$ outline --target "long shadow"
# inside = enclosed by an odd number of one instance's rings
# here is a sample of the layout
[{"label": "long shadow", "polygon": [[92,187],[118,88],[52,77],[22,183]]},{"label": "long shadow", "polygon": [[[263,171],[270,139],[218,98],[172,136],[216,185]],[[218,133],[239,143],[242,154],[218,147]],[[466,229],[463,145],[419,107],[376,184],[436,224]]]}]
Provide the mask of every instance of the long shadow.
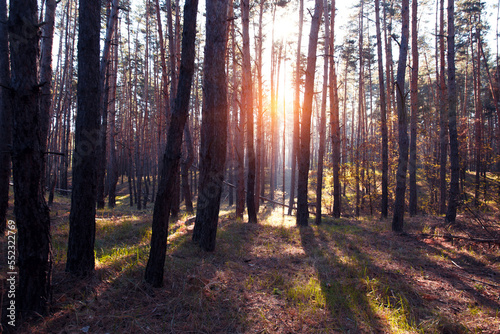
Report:
[{"label": "long shadow", "polygon": [[[238,291],[234,292],[224,272],[234,267],[245,265],[244,259],[253,246],[252,240],[260,226],[247,224],[240,221],[235,221],[233,215],[220,216],[217,247],[215,252],[207,253],[191,242],[191,232],[187,230],[169,241],[164,276],[164,287],[155,290],[142,281],[149,246],[137,245],[141,238],[131,235],[138,228],[132,229],[126,224],[115,224],[108,234],[98,234],[97,238],[108,238],[119,241],[118,247],[127,248],[139,248],[141,252],[123,255],[114,264],[105,266],[100,264],[94,277],[82,280],[69,277],[60,265],[55,269],[54,278],[56,285],[54,289],[52,315],[42,322],[28,323],[18,332],[24,333],[45,332],[65,332],[118,333],[148,332],[175,333],[189,332],[206,333],[240,333],[245,331],[247,315],[240,310],[245,306]],[[150,224],[142,220],[131,224],[142,224],[140,230],[149,228]],[[108,242],[102,252],[110,252],[112,247]],[[260,218],[265,220],[271,211],[261,213]]]},{"label": "long shadow", "polygon": [[[353,331],[357,333],[363,332],[380,333],[384,332],[385,325],[380,321],[380,317],[375,313],[365,293],[360,289],[359,282],[360,276],[355,266],[346,263],[339,258],[338,254],[333,254],[328,246],[327,238],[325,234],[321,233],[317,237],[313,228],[309,226],[299,228],[302,246],[308,256],[316,259],[315,265],[321,284],[321,288],[326,298],[327,306],[338,325],[340,330],[344,332]],[[338,275],[342,275],[342,280],[338,280]]]},{"label": "long shadow", "polygon": [[[401,240],[398,245],[388,244],[382,240],[376,250],[384,252],[395,260],[402,263],[409,268],[420,267],[424,274],[435,280],[449,284],[454,288],[464,292],[481,307],[488,307],[494,313],[500,311],[500,305],[498,301],[484,296],[472,284],[467,282],[465,276],[457,275],[456,270],[447,269],[431,260],[429,256],[449,256],[449,250],[437,245],[430,245],[407,235],[393,236]],[[408,275],[399,271],[389,270],[377,264],[376,259],[372,259],[357,248],[355,235],[344,235],[340,242],[348,243],[350,248],[358,254],[362,262],[367,264],[372,274],[386,276],[388,286],[397,289],[396,295],[400,295],[410,302],[412,309],[408,321],[413,322],[416,326],[420,326],[426,317],[438,314],[441,330],[459,333],[466,331],[464,326],[455,323],[450,319],[448,314],[443,314],[440,308],[430,304],[427,300],[423,300],[421,296],[422,291],[417,291],[408,279]],[[373,238],[384,238],[378,233],[358,225],[359,234]],[[462,254],[454,259],[462,263],[467,261],[472,265],[484,266],[483,264],[469,256]],[[490,275],[497,275],[496,271],[490,269],[482,272],[483,277],[492,279]],[[408,255],[395,248],[401,246],[403,244]],[[417,252],[417,256],[409,252]],[[436,303],[443,303],[438,299]]]}]

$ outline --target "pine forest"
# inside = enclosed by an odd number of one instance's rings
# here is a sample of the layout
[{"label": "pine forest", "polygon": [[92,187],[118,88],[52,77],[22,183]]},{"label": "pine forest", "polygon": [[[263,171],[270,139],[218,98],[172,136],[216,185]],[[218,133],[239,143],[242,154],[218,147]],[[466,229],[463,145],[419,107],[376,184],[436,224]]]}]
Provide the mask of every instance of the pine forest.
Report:
[{"label": "pine forest", "polygon": [[500,333],[500,2],[489,0],[355,0],[351,2],[317,0],[0,0],[0,333]]}]

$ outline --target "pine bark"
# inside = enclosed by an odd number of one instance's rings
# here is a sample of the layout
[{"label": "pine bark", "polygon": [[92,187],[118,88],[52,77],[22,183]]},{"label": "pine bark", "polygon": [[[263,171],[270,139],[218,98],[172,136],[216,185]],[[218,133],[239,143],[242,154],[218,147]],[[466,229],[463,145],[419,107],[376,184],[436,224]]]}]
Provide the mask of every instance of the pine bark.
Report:
[{"label": "pine bark", "polygon": [[446,216],[446,221],[453,224],[455,221],[459,198],[459,175],[460,171],[459,152],[458,134],[457,129],[457,117],[456,106],[457,102],[455,68],[455,35],[454,12],[454,0],[448,0],[448,6],[447,10],[448,18],[448,80],[448,109],[449,127],[450,149],[451,176],[449,198]]},{"label": "pine bark", "polygon": [[409,173],[409,213],[411,217],[417,214],[417,176],[416,178],[417,170],[417,124],[418,102],[418,77],[419,65],[418,42],[418,30],[417,32],[418,21],[417,10],[418,4],[418,0],[412,0],[412,34],[411,39],[412,61],[410,90],[411,108],[411,121],[410,148]]},{"label": "pine bark", "polygon": [[95,157],[99,154],[100,126],[100,105],[99,101],[100,91],[99,49],[100,37],[100,0],[81,0],[79,11],[78,66],[78,83],[77,90],[78,100],[75,130],[75,144],[73,162],[73,179],[70,218],[70,225],[67,256],[66,271],[78,276],[86,276],[92,274],[94,270],[95,219],[97,190],[97,165]]},{"label": "pine bark", "polygon": [[198,0],[187,0],[184,6],[184,28],[183,33],[181,63],[178,87],[167,137],[167,145],[165,150],[153,215],[151,245],[150,253],[145,272],[145,281],[155,287],[160,287],[163,283],[163,276],[166,254],[168,231],[168,225],[173,198],[173,192],[176,179],[179,173],[179,169],[183,132],[187,121],[192,79],[194,71],[196,23]]},{"label": "pine bark", "polygon": [[382,170],[382,181],[381,216],[386,219],[388,215],[388,135],[387,118],[386,93],[384,79],[383,59],[382,58],[382,43],[381,39],[379,5],[380,0],[375,0],[376,27],[377,45],[378,70],[380,93],[381,132],[382,140],[381,146]]},{"label": "pine bark", "polygon": [[243,0],[241,4],[242,6],[243,44],[242,89],[242,108],[246,116],[247,124],[247,158],[248,162],[247,183],[247,194],[246,198],[248,214],[248,223],[257,223],[257,218],[255,202],[255,189],[256,167],[254,144],[254,126],[252,78],[251,69],[250,50],[249,27],[249,15],[250,9],[249,4],[249,0]]},{"label": "pine bark", "polygon": [[18,231],[18,254],[19,286],[16,292],[17,305],[20,313],[26,315],[37,314],[47,315],[50,292],[50,281],[52,264],[50,254],[50,224],[49,209],[43,196],[42,183],[47,135],[43,126],[39,124],[39,119],[48,119],[48,115],[42,115],[39,105],[40,93],[40,86],[38,81],[39,29],[37,14],[38,10],[37,1],[33,0],[17,0],[10,2],[10,12],[8,25],[11,61],[11,80],[10,84],[12,100],[11,108],[13,117],[13,135],[12,156],[16,223]]},{"label": "pine bark", "polygon": [[439,41],[440,55],[440,73],[439,79],[440,93],[439,97],[440,101],[439,103],[440,115],[440,211],[442,214],[446,213],[447,184],[446,180],[448,139],[447,112],[447,105],[446,101],[447,99],[445,75],[445,64],[444,21],[444,0],[440,0],[440,37]]},{"label": "pine bark", "polygon": [[[326,107],[328,88],[328,82],[330,54],[330,23],[328,7],[328,0],[323,0],[324,14],[325,41],[324,50],[325,54],[324,61],[323,85],[320,117],[319,132],[318,164],[317,169],[316,205],[316,211],[315,222],[317,225],[321,224],[322,194],[323,186],[323,160],[325,152],[326,130]],[[333,64],[333,56],[331,58]]]},{"label": "pine bark", "polygon": [[225,67],[225,61],[227,32],[227,12],[228,0],[208,0],[207,5],[206,38],[204,62],[203,97],[200,155],[200,177],[196,218],[193,234],[193,241],[199,244],[204,251],[215,251],[216,237],[221,196],[224,177],[226,153],[227,149],[227,89]]},{"label": "pine bark", "polygon": [[405,75],[407,59],[409,30],[409,0],[402,0],[402,30],[400,46],[400,52],[398,64],[396,88],[397,93],[398,131],[399,149],[398,166],[396,178],[396,195],[393,220],[392,223],[392,231],[399,232],[403,231],[405,204],[406,177],[408,162],[408,149],[407,112],[405,106]]},{"label": "pine bark", "polygon": [[307,226],[309,214],[308,205],[308,176],[310,164],[311,119],[314,93],[314,81],[316,65],[316,56],[319,30],[323,6],[322,0],[316,0],[314,12],[312,19],[309,40],[307,63],[306,72],[304,97],[302,115],[300,143],[300,149],[298,153],[298,174],[297,197],[297,217],[296,221],[298,226]]},{"label": "pine bark", "polygon": [[301,56],[301,43],[302,39],[303,17],[304,7],[303,0],[299,0],[299,26],[296,61],[295,68],[295,86],[293,108],[293,129],[292,152],[292,158],[290,192],[288,215],[291,215],[295,204],[296,176],[297,172],[298,156],[300,141],[300,92],[301,70],[300,62]]},{"label": "pine bark", "polygon": [[339,177],[341,157],[340,144],[340,131],[339,108],[339,104],[337,84],[337,79],[334,56],[335,51],[334,46],[335,32],[334,34],[336,9],[335,8],[335,0],[332,0],[331,9],[331,30],[329,42],[330,46],[329,50],[330,64],[329,70],[330,82],[329,88],[330,100],[330,115],[332,143],[333,174],[334,196],[333,211],[333,216],[339,218],[341,214],[341,192],[340,177]]},{"label": "pine bark", "polygon": [[8,39],[7,10],[6,0],[0,0],[0,233],[4,233],[6,226],[6,215],[8,207],[9,193],[9,183],[11,171],[12,130],[12,126],[11,93],[9,89],[10,85],[10,65]]}]

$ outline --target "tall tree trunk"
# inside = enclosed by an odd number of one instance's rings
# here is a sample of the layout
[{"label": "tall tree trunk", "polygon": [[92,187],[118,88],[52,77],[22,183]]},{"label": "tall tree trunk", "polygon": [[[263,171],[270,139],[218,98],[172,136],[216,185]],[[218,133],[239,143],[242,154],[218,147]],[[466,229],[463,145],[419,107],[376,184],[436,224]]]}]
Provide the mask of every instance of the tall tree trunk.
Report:
[{"label": "tall tree trunk", "polygon": [[208,0],[206,4],[207,10],[205,54],[204,63],[203,98],[200,156],[200,177],[196,218],[193,234],[193,241],[198,243],[205,251],[215,251],[218,219],[223,182],[227,147],[227,89],[225,67],[225,62],[227,30],[227,16],[228,0]]},{"label": "tall tree trunk", "polygon": [[181,162],[182,191],[182,195],[185,203],[187,213],[193,213],[193,206],[191,192],[189,185],[189,179],[188,174],[191,167],[194,161],[194,149],[192,141],[191,133],[188,122],[185,126],[184,133],[185,139],[184,143],[186,152],[186,156]]},{"label": "tall tree trunk", "polygon": [[47,135],[45,125],[39,124],[39,120],[48,119],[48,115],[42,115],[39,106],[40,88],[38,80],[38,48],[39,38],[38,34],[37,1],[31,0],[17,0],[10,2],[10,13],[8,22],[11,60],[11,107],[13,119],[13,139],[12,154],[15,206],[14,210],[18,234],[18,253],[19,285],[16,295],[18,309],[21,314],[28,315],[34,313],[47,314],[50,291],[50,282],[52,262],[50,256],[50,223],[49,210],[44,198],[41,184],[43,173]]},{"label": "tall tree trunk", "polygon": [[[236,203],[235,214],[237,219],[243,219],[245,204],[245,165],[244,160],[245,116],[243,108],[238,108],[238,91],[239,83],[237,71],[238,65],[238,60],[236,54],[237,47],[236,44],[236,37],[235,22],[234,19],[231,23],[231,38],[232,60],[232,87],[231,106],[233,113],[233,118],[235,125],[235,144],[236,166]],[[232,6],[230,6],[230,10],[233,11]]]},{"label": "tall tree trunk", "polygon": [[440,207],[439,212],[442,214],[446,213],[447,183],[446,181],[448,137],[447,114],[446,92],[445,73],[445,64],[444,21],[444,0],[440,0],[440,36],[439,40],[440,56],[440,68],[439,79],[440,93],[439,97],[440,121]]},{"label": "tall tree trunk", "polygon": [[329,90],[330,98],[330,121],[332,141],[333,175],[334,196],[333,209],[333,216],[339,219],[341,212],[341,188],[339,175],[341,155],[340,148],[340,131],[339,108],[339,104],[337,84],[337,79],[334,56],[335,52],[334,45],[335,33],[334,33],[336,9],[335,8],[335,0],[332,0],[331,9],[331,30],[329,42],[330,46],[329,50],[330,64],[329,72],[330,80]]},{"label": "tall tree trunk", "polygon": [[196,20],[198,4],[198,0],[186,0],[184,7],[184,28],[183,33],[181,63],[178,88],[167,137],[167,144],[163,158],[162,170],[154,207],[152,227],[151,248],[145,272],[145,281],[157,288],[162,285],[168,233],[168,225],[173,198],[172,194],[176,178],[179,173],[179,167],[183,133],[188,116],[189,101],[194,67],[195,52]]},{"label": "tall tree trunk", "polygon": [[382,142],[382,181],[381,216],[385,219],[388,215],[388,133],[387,122],[386,93],[384,81],[384,75],[382,53],[382,45],[380,27],[379,0],[375,0],[376,28],[377,43],[378,73],[379,77],[380,97],[381,128]]},{"label": "tall tree trunk", "polygon": [[[358,96],[358,115],[357,130],[354,165],[355,163],[355,178],[356,200],[356,204],[355,213],[358,218],[360,214],[360,203],[361,199],[360,182],[360,151],[364,146],[364,141],[361,130],[363,126],[364,102],[365,97],[364,92],[364,60],[363,47],[364,27],[363,23],[364,9],[364,0],[362,0],[360,9],[359,18],[359,67]],[[352,143],[354,147],[354,141]]]},{"label": "tall tree trunk", "polygon": [[455,36],[454,13],[454,0],[448,0],[448,53],[448,108],[449,126],[450,148],[451,177],[448,207],[446,215],[446,221],[450,223],[454,223],[456,218],[456,213],[460,196],[459,195],[459,175],[460,171],[459,150],[457,127],[457,118],[456,105],[457,101],[455,75]]},{"label": "tall tree trunk", "polygon": [[100,64],[100,72],[99,89],[101,94],[100,99],[101,129],[101,133],[99,158],[99,162],[97,166],[97,208],[104,208],[105,202],[105,194],[104,190],[106,165],[107,124],[109,95],[109,81],[108,70],[110,62],[110,55],[111,45],[113,38],[118,17],[118,0],[112,0],[107,22],[107,26],[103,52]]},{"label": "tall tree trunk", "polygon": [[117,163],[116,150],[116,139],[115,141],[116,133],[116,91],[118,68],[118,47],[116,44],[113,48],[112,65],[113,63],[112,75],[110,80],[111,90],[110,96],[109,131],[109,159],[107,169],[108,206],[113,209],[116,204],[116,190],[119,174]]},{"label": "tall tree trunk", "polygon": [[[258,93],[257,94],[257,116],[256,129],[257,133],[256,144],[256,167],[255,200],[256,212],[259,212],[261,190],[264,191],[265,181],[264,164],[265,166],[264,142],[263,138],[264,134],[263,123],[263,77],[262,73],[263,35],[262,31],[263,25],[263,17],[265,0],[260,0],[259,7],[258,35],[256,39],[256,62],[257,84]],[[273,77],[273,63],[271,60],[271,117],[273,117]],[[273,36],[271,50],[271,57],[273,57],[274,51],[274,13],[273,16]]]},{"label": "tall tree trunk", "polygon": [[0,0],[0,233],[4,233],[6,226],[6,215],[8,207],[9,193],[9,182],[11,171],[11,156],[12,134],[12,125],[11,94],[8,88],[10,85],[10,65],[8,40],[7,7],[6,0]]},{"label": "tall tree trunk", "polygon": [[98,98],[100,85],[99,55],[100,31],[100,0],[81,0],[79,12],[78,69],[78,84],[77,88],[78,100],[77,113],[75,129],[75,144],[73,162],[73,179],[70,218],[70,225],[67,256],[66,271],[78,276],[85,276],[93,273],[95,261],[94,256],[95,230],[97,166],[95,156],[99,153],[100,125],[100,102]]},{"label": "tall tree trunk", "polygon": [[299,0],[299,26],[296,61],[295,68],[295,86],[293,108],[293,137],[292,142],[291,175],[290,194],[288,215],[291,215],[295,204],[296,176],[296,169],[298,162],[298,156],[300,141],[300,88],[301,68],[300,64],[301,54],[302,29],[303,25],[304,0]]},{"label": "tall tree trunk", "polygon": [[478,43],[476,53],[477,57],[476,66],[476,91],[475,96],[476,100],[475,121],[475,149],[476,153],[475,168],[475,204],[479,206],[479,199],[480,177],[481,168],[482,164],[481,160],[483,152],[482,145],[482,115],[481,86],[481,79],[480,81],[481,73],[480,49],[479,46],[481,33],[479,27],[476,27],[476,39]]},{"label": "tall tree trunk", "polygon": [[254,139],[254,126],[253,103],[253,96],[250,54],[249,25],[249,15],[250,9],[249,4],[249,0],[243,0],[241,4],[242,8],[243,42],[242,88],[242,108],[246,116],[247,122],[247,156],[248,162],[247,185],[247,198],[246,196],[249,223],[257,223],[257,219],[255,201],[255,177],[256,169],[255,162]]},{"label": "tall tree trunk", "polygon": [[418,23],[417,8],[418,0],[412,0],[412,40],[411,44],[412,56],[411,83],[410,91],[411,97],[411,127],[409,173],[409,213],[411,217],[417,214],[417,179],[416,175],[417,171],[417,124],[418,102],[418,73],[419,69],[418,40],[417,29]]},{"label": "tall tree trunk", "polygon": [[300,145],[300,149],[298,153],[298,175],[297,198],[297,225],[302,226],[307,226],[309,214],[308,207],[308,175],[310,163],[311,120],[314,92],[314,80],[316,65],[316,57],[319,29],[323,7],[322,0],[316,0],[314,13],[312,19],[309,40],[307,63],[305,82],[304,100],[303,104],[301,128]]},{"label": "tall tree trunk", "polygon": [[[325,27],[325,43],[324,48],[325,52],[324,63],[323,84],[320,121],[319,128],[319,140],[318,157],[317,176],[316,199],[316,211],[315,222],[317,225],[321,224],[322,194],[323,186],[323,160],[325,152],[326,130],[326,107],[328,88],[328,81],[330,53],[330,26],[328,6],[328,0],[323,0]],[[333,57],[331,57],[332,61],[332,66],[334,66],[333,61]]]},{"label": "tall tree trunk", "polygon": [[405,106],[405,75],[408,49],[409,21],[409,0],[402,0],[402,30],[400,46],[400,51],[397,74],[397,80],[396,84],[397,96],[398,124],[399,146],[398,168],[396,178],[396,195],[393,220],[392,223],[392,231],[399,232],[403,231],[405,202],[406,178],[408,159],[408,147],[407,118],[407,114]]},{"label": "tall tree trunk", "polygon": [[[54,28],[56,5],[56,0],[46,0],[44,23],[41,30],[42,36],[41,42],[40,69],[40,82],[41,86],[40,105],[40,113],[44,118],[39,121],[40,126],[42,127],[41,132],[48,134],[49,130],[50,118],[52,114],[52,52]],[[48,181],[46,182],[45,178],[42,178],[42,192],[43,192]],[[47,152],[47,141],[44,139],[42,150]]]}]

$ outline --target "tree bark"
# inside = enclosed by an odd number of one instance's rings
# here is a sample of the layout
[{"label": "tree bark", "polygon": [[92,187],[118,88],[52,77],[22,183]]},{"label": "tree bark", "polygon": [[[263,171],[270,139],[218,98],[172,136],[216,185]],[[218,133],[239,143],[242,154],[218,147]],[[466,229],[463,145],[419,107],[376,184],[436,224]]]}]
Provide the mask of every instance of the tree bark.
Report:
[{"label": "tree bark", "polygon": [[249,0],[243,0],[241,4],[242,8],[243,42],[242,89],[242,109],[246,115],[247,125],[247,156],[248,162],[247,185],[247,192],[246,197],[249,223],[257,223],[257,218],[255,202],[255,188],[256,168],[254,144],[254,125],[253,102],[250,51],[249,26],[249,15],[250,9],[249,4]]},{"label": "tree bark", "polygon": [[194,68],[195,51],[196,21],[198,0],[186,0],[184,7],[184,28],[183,33],[181,63],[178,87],[167,138],[167,144],[163,158],[162,170],[154,207],[152,227],[151,248],[145,272],[145,281],[157,288],[163,284],[163,276],[168,234],[168,225],[173,197],[173,192],[176,178],[179,173],[179,167],[183,132],[188,117],[190,93]]},{"label": "tree bark", "polygon": [[459,148],[457,126],[457,115],[456,108],[457,98],[456,94],[455,59],[455,35],[454,12],[454,0],[448,0],[448,56],[448,110],[449,126],[450,148],[451,177],[449,198],[446,216],[446,221],[450,223],[454,223],[456,218],[456,213],[460,196],[459,195],[459,175],[460,171]]},{"label": "tree bark", "polygon": [[10,64],[8,38],[7,11],[7,7],[6,0],[0,0],[0,233],[4,233],[6,226],[6,215],[8,207],[9,193],[9,182],[11,171],[12,132],[12,119],[11,100],[12,96],[9,90],[11,77],[10,74]]},{"label": "tree bark", "polygon": [[96,199],[97,193],[97,165],[95,157],[99,154],[100,124],[100,102],[99,98],[100,94],[99,48],[100,38],[100,0],[81,0],[79,11],[78,66],[78,84],[77,89],[78,101],[75,131],[75,144],[73,162],[73,179],[70,218],[70,225],[67,256],[66,271],[78,276],[86,276],[93,273],[95,261],[94,256]]},{"label": "tree bark", "polygon": [[296,221],[298,226],[307,226],[309,214],[308,207],[308,175],[310,164],[311,119],[314,93],[314,80],[316,65],[316,57],[319,29],[323,7],[322,0],[316,0],[314,13],[312,19],[309,40],[307,63],[305,82],[304,100],[303,104],[301,128],[300,145],[300,149],[298,153],[298,175],[297,198],[297,217]]},{"label": "tree bark", "polygon": [[293,108],[293,135],[292,144],[291,173],[290,194],[288,215],[291,215],[295,204],[296,176],[296,169],[298,162],[298,156],[300,141],[300,92],[301,70],[300,62],[301,56],[301,43],[302,39],[303,17],[304,8],[303,0],[299,0],[299,26],[296,61],[295,68],[295,86]]},{"label": "tree bark", "polygon": [[382,181],[381,216],[386,219],[388,215],[388,135],[387,120],[386,93],[384,81],[384,75],[382,53],[382,45],[380,27],[380,13],[379,4],[380,0],[375,0],[376,27],[377,45],[377,54],[380,95],[381,131],[382,139],[381,148],[382,154],[381,153],[382,162]]},{"label": "tree bark", "polygon": [[330,98],[330,115],[332,143],[333,174],[334,196],[333,211],[333,216],[339,218],[341,214],[341,188],[339,175],[341,155],[340,148],[340,131],[339,108],[339,104],[337,84],[337,79],[334,56],[335,52],[334,46],[335,34],[334,32],[336,11],[335,6],[335,0],[332,0],[331,9],[331,30],[329,42],[330,46],[329,50],[330,64],[329,72],[330,80],[329,90]]},{"label": "tree bark", "polygon": [[[315,222],[317,225],[321,224],[322,192],[323,188],[323,160],[325,152],[326,122],[326,107],[328,88],[328,81],[330,53],[330,31],[330,24],[328,6],[328,0],[323,0],[325,33],[325,42],[324,49],[325,53],[324,62],[323,85],[321,108],[319,130],[319,140],[318,157],[317,176],[316,199],[316,213]],[[333,57],[331,57],[332,61],[332,66],[334,66],[333,61]]]},{"label": "tree bark", "polygon": [[10,12],[8,25],[11,61],[11,107],[13,118],[13,137],[12,156],[16,222],[18,233],[18,252],[19,286],[16,292],[16,304],[20,313],[26,315],[37,314],[47,314],[50,291],[50,281],[52,264],[50,254],[50,224],[49,209],[43,196],[42,183],[47,135],[43,126],[38,121],[48,119],[48,115],[42,115],[39,107],[40,87],[38,80],[38,68],[37,64],[39,53],[38,45],[39,41],[37,11],[38,11],[37,0],[16,0],[10,2]]},{"label": "tree bark", "polygon": [[399,151],[396,187],[396,195],[393,220],[392,223],[392,231],[399,232],[403,231],[405,202],[406,178],[408,159],[408,144],[407,121],[407,114],[405,106],[405,75],[408,49],[409,21],[409,0],[402,0],[402,30],[400,46],[400,51],[397,74],[397,80],[396,84],[397,96],[398,125],[399,147]]},{"label": "tree bark", "polygon": [[207,11],[203,90],[203,99],[200,154],[200,178],[196,219],[193,234],[193,241],[199,244],[204,251],[215,251],[218,219],[223,182],[227,147],[227,89],[225,67],[227,16],[228,0],[208,0],[206,5]]},{"label": "tree bark", "polygon": [[100,103],[101,125],[99,161],[97,173],[97,208],[104,208],[105,202],[105,190],[106,155],[107,133],[108,104],[109,100],[109,71],[111,43],[114,35],[117,19],[118,21],[118,0],[112,0],[107,25],[105,40],[102,57],[100,64],[100,72],[99,89],[101,94],[100,99]]},{"label": "tree bark", "polygon": [[411,85],[410,89],[411,99],[411,126],[409,173],[409,212],[410,216],[415,216],[417,213],[417,176],[416,178],[417,170],[417,124],[418,102],[418,73],[419,69],[418,38],[418,30],[417,32],[418,21],[417,10],[418,4],[418,0],[412,0],[412,37],[411,46],[412,54]]},{"label": "tree bark", "polygon": [[440,0],[440,37],[439,41],[440,55],[440,68],[439,79],[440,93],[439,98],[440,120],[440,207],[439,211],[442,214],[446,213],[447,183],[446,181],[448,137],[447,114],[446,92],[445,73],[445,65],[444,22],[444,0]]}]

